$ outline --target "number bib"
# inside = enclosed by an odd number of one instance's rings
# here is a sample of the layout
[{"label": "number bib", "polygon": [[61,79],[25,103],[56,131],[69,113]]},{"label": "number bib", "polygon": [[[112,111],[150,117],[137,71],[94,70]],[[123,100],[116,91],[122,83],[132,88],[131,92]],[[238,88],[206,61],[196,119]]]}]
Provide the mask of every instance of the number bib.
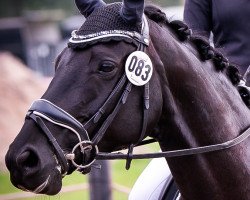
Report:
[{"label": "number bib", "polygon": [[153,66],[151,60],[147,54],[141,51],[136,51],[132,53],[131,53],[127,59],[125,66],[125,70],[127,78],[128,78],[131,83],[137,86],[142,86],[149,82],[149,81],[151,78],[153,71]]}]

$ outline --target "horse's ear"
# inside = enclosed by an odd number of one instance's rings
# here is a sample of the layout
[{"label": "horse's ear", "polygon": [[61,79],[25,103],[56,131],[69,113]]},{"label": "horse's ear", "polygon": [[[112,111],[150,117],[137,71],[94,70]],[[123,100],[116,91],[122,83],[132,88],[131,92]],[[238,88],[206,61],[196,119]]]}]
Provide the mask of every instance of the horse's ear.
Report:
[{"label": "horse's ear", "polygon": [[75,3],[81,14],[85,16],[86,17],[87,17],[96,9],[105,5],[107,4],[101,0],[75,0]]},{"label": "horse's ear", "polygon": [[123,0],[123,4],[121,10],[121,17],[128,23],[141,23],[142,19],[142,17],[144,10],[144,0]]}]

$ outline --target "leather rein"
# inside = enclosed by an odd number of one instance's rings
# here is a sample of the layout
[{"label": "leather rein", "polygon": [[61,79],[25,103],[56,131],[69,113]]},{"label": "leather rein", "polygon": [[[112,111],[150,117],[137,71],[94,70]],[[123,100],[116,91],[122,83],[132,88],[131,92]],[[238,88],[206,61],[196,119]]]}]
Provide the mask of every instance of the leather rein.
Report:
[{"label": "leather rein", "polygon": [[[149,99],[149,83],[144,84],[143,122],[140,137],[135,144],[131,144],[128,148],[128,154],[119,153],[109,153],[99,152],[98,145],[110,125],[122,106],[126,103],[127,98],[133,86],[131,82],[128,81],[125,73],[120,79],[112,92],[104,103],[94,115],[83,125],[75,118],[61,108],[46,99],[41,99],[34,101],[27,113],[26,118],[28,119],[32,119],[35,123],[43,132],[54,149],[58,163],[61,168],[61,175],[66,175],[69,169],[69,165],[68,161],[71,161],[78,171],[80,171],[94,165],[95,160],[118,159],[126,159],[126,169],[129,169],[132,159],[141,159],[165,157],[174,157],[206,153],[226,149],[234,146],[240,143],[250,136],[250,127],[239,136],[232,140],[218,144],[186,149],[143,154],[133,154],[133,147],[151,143],[156,141],[154,139],[144,140],[146,130],[148,121]],[[76,135],[79,142],[75,145],[70,153],[64,152],[49,129],[44,122],[44,120],[58,126],[69,130]],[[142,33],[138,35],[138,33],[130,32],[125,33],[121,31],[115,32],[116,37],[119,32],[119,37],[124,37],[136,40],[139,44],[137,50],[144,51],[149,44],[149,30],[148,23],[144,15],[143,22]],[[108,115],[93,138],[91,140],[87,131],[92,125],[96,125],[104,114]],[[75,153],[78,148],[82,155],[82,163],[78,164],[75,160]],[[69,42],[77,42],[75,43],[86,42],[80,36],[73,35]],[[111,103],[114,99],[118,99],[118,100],[111,113],[106,113]],[[115,33],[104,33],[103,37],[113,36],[111,35]],[[97,38],[93,37],[86,40],[94,40]],[[102,34],[98,34],[98,38],[102,37]],[[90,151],[93,156],[90,158]],[[117,95],[121,94],[120,97]]]}]

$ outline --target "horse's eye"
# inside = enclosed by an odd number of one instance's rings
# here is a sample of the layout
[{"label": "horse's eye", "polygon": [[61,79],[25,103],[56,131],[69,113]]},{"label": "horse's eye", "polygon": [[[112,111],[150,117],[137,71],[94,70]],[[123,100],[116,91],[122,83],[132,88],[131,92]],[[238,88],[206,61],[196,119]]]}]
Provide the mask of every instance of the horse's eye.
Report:
[{"label": "horse's eye", "polygon": [[112,62],[105,62],[101,63],[101,65],[99,67],[99,71],[104,72],[110,72],[114,70],[115,68],[115,64]]}]

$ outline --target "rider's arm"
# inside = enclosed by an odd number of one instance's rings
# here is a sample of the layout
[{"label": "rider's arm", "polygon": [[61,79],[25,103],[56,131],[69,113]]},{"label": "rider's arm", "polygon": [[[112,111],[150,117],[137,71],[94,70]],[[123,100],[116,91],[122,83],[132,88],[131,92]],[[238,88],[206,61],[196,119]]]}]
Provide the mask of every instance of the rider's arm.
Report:
[{"label": "rider's arm", "polygon": [[212,30],[212,15],[211,0],[187,0],[185,1],[184,14],[184,20],[192,30],[194,34],[198,34],[206,37],[209,38],[211,30]]}]

